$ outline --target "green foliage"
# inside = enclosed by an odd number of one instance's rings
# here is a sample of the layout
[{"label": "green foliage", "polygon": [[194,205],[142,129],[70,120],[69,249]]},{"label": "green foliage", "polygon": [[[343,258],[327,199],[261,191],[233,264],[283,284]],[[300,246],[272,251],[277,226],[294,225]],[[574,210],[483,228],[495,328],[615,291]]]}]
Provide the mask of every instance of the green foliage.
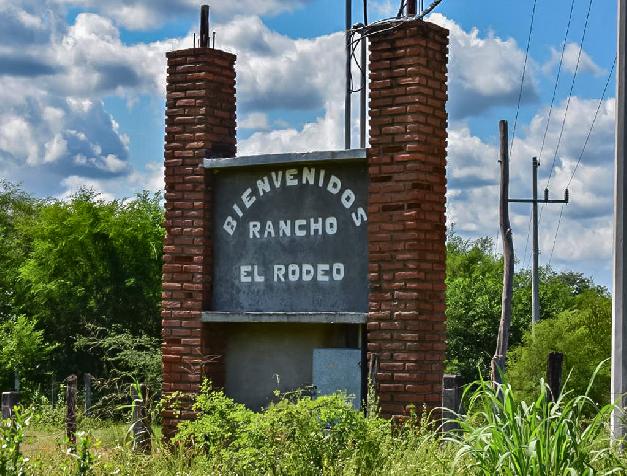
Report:
[{"label": "green foliage", "polygon": [[19,298],[17,291],[18,271],[30,249],[31,241],[19,231],[19,224],[36,213],[40,202],[29,196],[17,186],[0,179],[0,322],[14,315],[20,314],[19,309]]},{"label": "green foliage", "polygon": [[36,329],[37,322],[22,315],[14,319],[10,318],[0,323],[0,373],[3,377],[0,381],[6,382],[14,372],[18,372],[21,377],[27,376],[29,372],[34,370],[40,363],[45,361],[50,353],[55,349],[55,345],[47,344],[44,340],[43,331]]},{"label": "green foliage", "polygon": [[[86,334],[77,338],[75,346],[77,350],[86,352],[100,361],[105,377],[94,381],[95,388],[100,397],[97,406],[93,410],[102,416],[111,417],[120,413],[116,411],[129,399],[128,388],[138,382],[144,383],[153,392],[159,392],[161,387],[161,344],[159,339],[145,334],[134,335],[117,324],[108,329],[88,324]],[[148,406],[152,400],[147,402]]]},{"label": "green foliage", "polygon": [[[611,450],[606,425],[613,407],[609,405],[599,408],[595,402],[586,395],[573,396],[572,392],[565,392],[554,404],[547,396],[547,388],[542,381],[539,394],[531,403],[519,402],[509,384],[504,384],[495,390],[490,383],[482,380],[475,384],[467,396],[468,410],[467,416],[456,419],[461,431],[449,440],[459,447],[456,459],[456,466],[470,467],[483,475],[566,475],[623,474],[626,469]],[[590,414],[594,415],[591,421],[586,417]]]},{"label": "green foliage", "polygon": [[[159,195],[151,195],[145,192],[130,200],[104,201],[94,192],[83,190],[67,200],[36,200],[14,185],[0,181],[0,327],[5,329],[13,323],[34,323],[31,328],[43,331],[43,343],[58,343],[40,374],[31,378],[31,382],[42,382],[43,372],[53,373],[61,379],[71,373],[89,372],[99,377],[107,377],[112,365],[102,360],[103,355],[74,344],[83,337],[90,338],[94,326],[115,331],[126,344],[133,339],[138,342],[135,352],[127,345],[116,363],[128,370],[131,359],[136,359],[132,366],[143,371],[155,386],[159,386],[155,362],[159,359],[153,344],[160,335],[161,265],[163,234],[163,212]],[[40,358],[28,363],[23,359],[24,368],[35,368]],[[7,385],[7,374],[0,374],[0,383]],[[38,334],[33,334],[35,343],[41,343]],[[149,343],[151,351],[142,353]]]},{"label": "green foliage", "polygon": [[611,354],[611,298],[607,295],[600,295],[589,289],[574,298],[573,309],[562,312],[555,317],[542,321],[536,325],[533,333],[528,332],[523,339],[523,344],[511,352],[508,367],[508,378],[521,397],[527,399],[536,392],[534,383],[545,375],[548,353],[555,351],[564,353],[564,376],[569,375],[569,386],[578,396],[584,393],[592,376],[600,362],[606,361],[600,369],[589,394],[594,401],[600,403],[609,403],[610,373],[610,365],[608,360]]},{"label": "green foliage", "polygon": [[252,412],[224,395],[222,391],[212,391],[206,383],[193,406],[199,415],[196,420],[181,424],[175,442],[186,447],[191,447],[205,455],[214,471],[231,474],[287,474],[312,475],[334,473],[339,474],[351,467],[349,474],[370,474],[384,463],[386,452],[382,451],[392,437],[389,421],[374,417],[366,418],[363,413],[353,409],[351,402],[341,395],[326,396],[315,399],[305,397],[293,401],[282,399],[261,413]]},{"label": "green foliage", "polygon": [[[489,364],[495,350],[501,311],[503,264],[502,257],[494,255],[492,242],[488,237],[472,241],[451,233],[447,242],[447,332],[448,336],[447,371],[462,375],[466,382],[470,382],[489,372]],[[540,268],[540,303],[542,320],[552,319],[562,312],[578,308],[584,296],[607,297],[607,291],[579,273],[570,272],[558,273],[549,268]],[[528,269],[515,273],[514,280],[511,327],[508,345],[513,348],[522,343],[524,334],[529,330],[531,318],[531,278]],[[537,380],[535,373],[532,382]]]},{"label": "green foliage", "polygon": [[93,438],[88,432],[78,432],[76,435],[77,439],[76,450],[72,448],[68,449],[68,454],[74,458],[76,462],[74,473],[75,476],[88,476],[93,474],[93,469],[95,458],[92,450],[93,442]]},{"label": "green foliage", "polygon": [[24,438],[24,432],[25,428],[29,423],[29,417],[19,406],[14,408],[14,414],[13,418],[0,420],[0,475],[5,476],[21,476],[26,474],[26,460],[22,453],[21,448]]}]

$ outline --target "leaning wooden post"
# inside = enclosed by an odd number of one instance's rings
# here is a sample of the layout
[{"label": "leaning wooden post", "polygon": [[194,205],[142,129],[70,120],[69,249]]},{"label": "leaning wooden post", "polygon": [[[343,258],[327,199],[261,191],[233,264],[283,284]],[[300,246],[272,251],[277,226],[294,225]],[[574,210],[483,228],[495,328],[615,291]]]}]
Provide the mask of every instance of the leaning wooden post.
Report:
[{"label": "leaning wooden post", "polygon": [[491,378],[494,385],[500,384],[506,368],[506,358],[511,321],[514,266],[514,257],[512,232],[509,217],[509,164],[508,141],[508,122],[502,119],[499,124],[500,136],[500,193],[499,212],[500,228],[503,244],[504,272],[503,276],[502,307],[496,350],[492,360],[491,369]]},{"label": "leaning wooden post", "polygon": [[145,403],[146,393],[146,384],[141,384],[138,389],[136,385],[131,385],[131,394],[133,401],[132,409],[133,427],[133,450],[148,453],[151,449],[151,430],[146,411]]},{"label": "leaning wooden post", "polygon": [[76,414],[77,375],[71,374],[66,380],[66,405],[67,409],[66,416],[66,435],[69,442],[72,446],[76,446],[76,433],[77,429]]},{"label": "leaning wooden post", "polygon": [[547,381],[550,391],[550,397],[553,402],[556,402],[559,398],[561,391],[562,376],[563,354],[559,352],[552,352],[548,354],[547,365]]}]

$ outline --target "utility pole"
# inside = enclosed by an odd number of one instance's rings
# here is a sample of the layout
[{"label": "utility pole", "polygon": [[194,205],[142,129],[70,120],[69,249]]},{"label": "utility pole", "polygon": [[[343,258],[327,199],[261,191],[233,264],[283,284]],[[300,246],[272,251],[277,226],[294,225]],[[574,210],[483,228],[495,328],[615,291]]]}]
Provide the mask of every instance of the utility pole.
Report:
[{"label": "utility pole", "polygon": [[345,149],[351,149],[351,87],[351,37],[352,15],[352,0],[346,0],[346,30],[345,37],[346,46],[345,79],[346,79],[345,90]]},{"label": "utility pole", "polygon": [[627,0],[618,0],[617,31],[617,72],[615,165],[614,216],[614,236],[613,249],[614,253],[613,286],[612,348],[611,393],[612,402],[617,406],[611,416],[611,429],[612,437],[617,440],[622,439],[625,435],[625,395],[627,391],[627,354],[623,351],[627,340],[627,324],[625,320],[625,300],[627,296],[627,279],[625,265],[624,240],[627,222],[625,218],[625,164],[627,160],[627,133],[626,129],[627,115],[626,103],[627,99],[627,25]]},{"label": "utility pole", "polygon": [[539,291],[539,283],[538,262],[539,254],[538,231],[538,211],[537,209],[538,203],[556,203],[567,204],[569,199],[568,194],[568,190],[565,190],[564,200],[550,200],[548,188],[544,190],[544,199],[538,199],[537,190],[537,177],[539,162],[535,156],[532,160],[532,199],[509,199],[510,203],[532,203],[532,245],[533,249],[532,270],[532,325],[536,325],[540,318]]},{"label": "utility pole", "polygon": [[502,119],[499,124],[500,140],[500,178],[499,219],[503,245],[504,266],[502,300],[501,316],[496,348],[491,365],[491,378],[494,385],[500,384],[506,368],[506,358],[511,321],[514,266],[513,240],[509,214],[509,165],[508,142],[508,122]]}]

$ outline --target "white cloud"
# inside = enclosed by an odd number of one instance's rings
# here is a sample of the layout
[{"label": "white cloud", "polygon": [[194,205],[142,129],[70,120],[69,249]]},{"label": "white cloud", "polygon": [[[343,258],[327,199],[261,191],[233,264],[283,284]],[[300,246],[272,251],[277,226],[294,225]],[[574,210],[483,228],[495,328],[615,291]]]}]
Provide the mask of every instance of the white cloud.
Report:
[{"label": "white cloud", "polygon": [[[448,29],[450,34],[449,75],[449,113],[453,119],[479,115],[495,105],[516,104],[518,96],[525,53],[519,47],[514,39],[502,39],[491,34],[485,37],[481,36],[479,30],[475,28],[466,33],[456,22],[438,13],[429,16],[430,21]],[[537,66],[531,57],[528,61],[523,92],[523,102],[532,102],[538,99],[537,84],[535,78]]]},{"label": "white cloud", "polygon": [[[581,55],[579,59],[579,72],[588,72],[597,76],[602,75],[605,71],[595,63],[585,50],[582,50],[579,44],[570,42],[566,44],[564,49],[563,68],[570,73],[574,73],[577,67],[577,61],[581,51]],[[554,48],[551,48],[551,57],[548,62],[543,65],[543,69],[545,73],[549,73],[553,68],[559,64],[561,52]]]},{"label": "white cloud", "polygon": [[266,130],[270,127],[269,124],[267,114],[260,112],[253,112],[238,121],[238,127],[244,129],[251,129]]},{"label": "white cloud", "polygon": [[[195,0],[111,0],[104,2],[97,0],[54,0],[59,4],[67,6],[95,9],[102,15],[111,16],[119,25],[132,30],[147,30],[161,26],[174,16],[193,18],[196,22],[200,9],[200,3]],[[223,21],[244,12],[249,15],[270,15],[298,8],[312,0],[217,0],[210,3],[210,11],[211,19],[216,18]]]}]

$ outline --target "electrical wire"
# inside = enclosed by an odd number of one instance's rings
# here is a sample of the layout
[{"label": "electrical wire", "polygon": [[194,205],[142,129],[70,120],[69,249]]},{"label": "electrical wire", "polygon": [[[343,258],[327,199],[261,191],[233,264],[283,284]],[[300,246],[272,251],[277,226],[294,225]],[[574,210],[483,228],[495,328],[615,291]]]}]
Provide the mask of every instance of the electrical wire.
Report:
[{"label": "electrical wire", "polygon": [[512,132],[512,138],[510,146],[510,152],[509,154],[511,158],[516,135],[516,131],[520,109],[520,105],[521,103],[528,59],[533,30],[536,8],[537,4],[537,0],[534,0],[531,14],[531,18],[527,43],[525,55],[521,77],[520,87],[518,97],[516,110],[514,124]]},{"label": "electrical wire", "polygon": [[[566,189],[569,187],[578,169],[587,147],[597,120],[603,103],[605,99],[610,82],[615,70],[617,61],[617,57],[615,57],[612,66],[605,83],[601,97],[599,101],[589,129],[586,136],[584,143],[575,166],[567,184]],[[565,204],[561,206],[560,214],[554,237],[548,264],[550,266],[554,252],[559,231],[563,215]]]},{"label": "electrical wire", "polygon": [[574,87],[580,64],[582,53],[590,16],[593,0],[589,0],[588,8],[578,54],[575,69],[571,83],[564,114],[560,132],[555,150],[549,175],[545,188],[548,188],[551,180],[556,160],[565,128],[565,126]]},{"label": "electrical wire", "polygon": [[[538,157],[539,162],[541,163],[544,148],[551,120],[553,108],[559,83],[568,36],[572,22],[575,0],[572,0],[571,4],[565,33],[555,81],[550,105],[546,124]],[[530,215],[525,242],[525,246],[523,254],[523,270],[526,265],[528,257],[527,253],[530,235],[531,225],[532,220]]]},{"label": "electrical wire", "polygon": [[[424,17],[431,13],[440,4],[445,0],[434,0],[427,8],[423,10],[421,14],[412,17],[390,18],[377,21],[365,26],[354,27],[350,30],[360,33],[368,38],[372,36],[388,32],[395,30],[408,23],[419,21],[423,21]],[[354,43],[361,41],[361,37],[356,40],[351,40]],[[387,25],[392,25],[386,28],[381,28]]]}]

